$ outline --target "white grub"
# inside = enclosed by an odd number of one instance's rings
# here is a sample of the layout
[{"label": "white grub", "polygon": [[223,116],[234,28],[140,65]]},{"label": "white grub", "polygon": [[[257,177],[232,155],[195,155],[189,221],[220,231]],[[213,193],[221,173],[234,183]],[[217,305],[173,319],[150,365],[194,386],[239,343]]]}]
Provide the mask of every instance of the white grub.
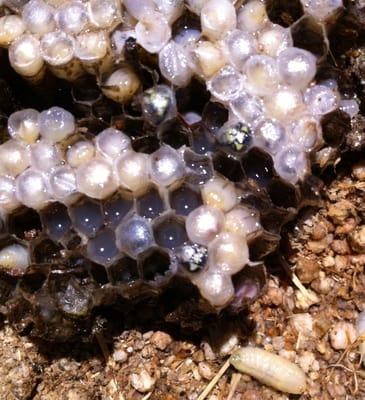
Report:
[{"label": "white grub", "polygon": [[56,13],[55,18],[60,29],[65,32],[71,34],[76,35],[82,31],[87,25],[88,21],[88,17],[85,5],[79,1],[72,1],[66,3],[58,8]]},{"label": "white grub", "polygon": [[58,148],[54,145],[44,141],[45,140],[40,140],[31,147],[30,155],[31,165],[34,168],[47,173],[56,165],[61,162],[61,156]]},{"label": "white grub", "polygon": [[237,350],[230,358],[230,363],[241,372],[249,375],[261,382],[275,389],[286,393],[295,394],[302,394],[306,388],[306,376],[300,367],[284,358],[263,349],[252,347],[246,347]]},{"label": "white grub", "polygon": [[251,32],[255,32],[263,28],[268,21],[268,17],[266,12],[266,8],[264,3],[258,0],[254,0],[256,1],[251,1],[246,4],[240,9],[238,13],[237,24],[239,29],[245,30]]},{"label": "white grub", "polygon": [[292,142],[297,144],[301,148],[306,151],[312,150],[314,148],[321,138],[321,127],[318,118],[314,117],[310,115],[304,115],[294,122],[293,123],[291,131],[290,138]]},{"label": "white grub", "polygon": [[89,162],[80,166],[77,170],[76,175],[77,188],[79,192],[83,193],[90,197],[97,199],[102,199],[113,193],[117,186],[113,174],[111,166],[107,161],[101,158],[95,158]]},{"label": "white grub", "polygon": [[76,39],[75,56],[81,61],[84,68],[89,74],[97,74],[101,70],[108,68],[111,63],[110,57],[108,57],[110,50],[110,45],[108,36],[106,31],[101,30],[97,31],[90,31],[77,35]]},{"label": "white grub", "polygon": [[233,183],[225,179],[219,177],[215,177],[205,183],[201,191],[204,204],[209,206],[226,212],[233,208],[239,201],[239,197],[237,192]]},{"label": "white grub", "polygon": [[230,103],[230,108],[235,116],[240,120],[244,121],[251,122],[258,120],[263,114],[263,108],[262,99],[248,95],[243,93],[238,97]]},{"label": "white grub", "polygon": [[0,250],[0,267],[7,269],[14,269],[25,270],[30,264],[30,256],[29,251],[26,247],[19,244],[13,243],[15,244],[10,244]]},{"label": "white grub", "polygon": [[153,0],[142,0],[138,1],[134,0],[123,0],[123,4],[126,9],[131,16],[138,20],[142,18],[147,14],[152,12],[155,11],[155,4]]},{"label": "white grub", "polygon": [[48,191],[48,184],[46,175],[41,172],[35,170],[31,168],[29,168],[16,178],[16,196],[20,203],[24,204],[28,207],[36,209],[41,209],[46,205],[50,198]]},{"label": "white grub", "polygon": [[279,25],[273,24],[268,26],[259,32],[257,39],[259,48],[261,52],[269,56],[274,57],[278,56],[280,52],[292,46],[293,42],[290,32],[290,28],[284,28]]},{"label": "white grub", "polygon": [[304,94],[304,101],[312,114],[318,115],[322,115],[330,112],[336,109],[338,105],[339,101],[339,97],[337,93],[329,87],[325,85],[315,85],[306,90]]},{"label": "white grub", "polygon": [[184,10],[184,1],[182,0],[154,0],[154,2],[158,11],[166,17],[170,25],[171,24],[177,19],[181,16]]},{"label": "white grub", "polygon": [[32,33],[40,35],[43,35],[54,30],[56,26],[56,23],[54,17],[54,9],[43,1],[41,0],[30,0],[24,7],[22,13],[22,18],[28,30]]},{"label": "white grub", "polygon": [[34,143],[39,137],[39,123],[38,125],[39,111],[32,109],[23,109],[15,112],[10,115],[8,121],[8,132],[11,137],[19,140],[23,141],[28,144]]},{"label": "white grub", "polygon": [[5,142],[5,143],[0,146],[0,172],[7,175],[12,176],[16,176],[23,172],[30,164],[29,148],[22,143],[12,139]]},{"label": "white grub", "polygon": [[15,195],[15,179],[12,177],[0,175],[0,209],[3,210],[7,211],[11,211],[18,207],[19,203],[16,198]]},{"label": "white grub", "polygon": [[244,206],[238,205],[226,214],[224,229],[225,231],[234,233],[244,237],[250,234],[255,232],[261,228],[258,215],[253,211]]},{"label": "white grub", "polygon": [[245,64],[246,81],[247,89],[251,94],[255,95],[264,96],[264,95],[271,96],[277,89],[279,82],[279,76],[277,64],[275,59],[271,57],[264,55],[254,55],[249,58]]},{"label": "white grub", "polygon": [[184,47],[178,44],[171,40],[159,53],[159,67],[162,75],[167,79],[173,84],[177,86],[186,86],[189,82],[192,76],[193,72],[191,66],[192,63],[187,52]]},{"label": "white grub", "polygon": [[192,242],[207,246],[218,234],[222,230],[224,223],[224,216],[223,212],[219,210],[212,207],[206,206],[200,206],[194,210],[187,216],[186,223],[186,228],[187,234],[189,238]]},{"label": "white grub", "polygon": [[130,146],[130,138],[121,131],[114,128],[107,128],[98,134],[95,139],[95,143],[97,151],[103,155],[113,160]]},{"label": "white grub", "polygon": [[45,110],[40,113],[39,120],[40,135],[46,142],[51,143],[55,143],[61,141],[71,135],[75,130],[75,118],[71,113],[64,109],[60,107],[52,107],[51,109]]},{"label": "white grub", "polygon": [[272,117],[282,121],[289,119],[294,119],[304,108],[302,96],[300,90],[288,86],[286,87],[281,87],[265,99],[264,102],[266,109],[267,113]]},{"label": "white grub", "polygon": [[188,8],[189,9],[194,13],[198,15],[200,15],[202,9],[205,3],[205,0],[186,0],[186,4]]},{"label": "white grub", "polygon": [[200,41],[195,45],[193,52],[194,61],[195,61],[198,68],[198,73],[205,77],[210,77],[216,73],[224,66],[226,62],[225,58],[220,49],[217,45],[209,41]]},{"label": "white grub", "polygon": [[49,181],[50,190],[52,195],[55,199],[63,201],[70,197],[71,195],[75,194],[77,190],[76,185],[76,178],[75,173],[73,169],[67,166],[61,166],[56,168],[51,174]]},{"label": "white grub", "polygon": [[58,77],[69,80],[75,80],[85,73],[84,72],[79,61],[74,58],[75,52],[75,41],[73,37],[61,31],[57,31],[45,34],[41,40],[41,53],[53,74]]},{"label": "white grub", "polygon": [[245,62],[250,55],[257,53],[257,43],[255,37],[250,33],[239,30],[234,30],[225,38],[224,43],[224,48],[227,54],[227,57],[234,66],[241,71],[243,71]]},{"label": "white grub", "polygon": [[114,172],[118,181],[121,186],[126,188],[134,192],[138,192],[143,191],[149,186],[150,182],[148,171],[148,155],[142,153],[138,153],[133,151],[126,151],[120,156],[116,160],[114,166]]},{"label": "white grub", "polygon": [[337,350],[343,350],[355,342],[357,336],[355,327],[352,323],[343,321],[339,321],[332,328],[329,335],[331,344],[332,347]]},{"label": "white grub", "polygon": [[249,262],[248,246],[245,237],[237,234],[238,233],[222,232],[209,244],[208,249],[209,266],[211,271],[222,272],[232,275],[238,272]]},{"label": "white grub", "polygon": [[66,159],[68,164],[72,167],[77,167],[90,161],[94,157],[95,153],[95,148],[91,141],[82,140],[84,141],[79,141],[75,143],[67,150]]},{"label": "white grub", "polygon": [[39,74],[41,74],[44,64],[43,58],[42,58],[40,50],[40,43],[38,39],[32,35],[26,34],[21,36],[10,45],[9,50],[9,57],[10,63],[14,70],[21,75],[25,77],[34,78]]},{"label": "white grub", "polygon": [[277,61],[278,63],[279,73],[283,83],[299,89],[304,89],[313,79],[316,73],[316,59],[313,54],[305,50],[293,47],[290,47],[279,54]]},{"label": "white grub", "polygon": [[119,0],[90,0],[87,5],[89,14],[90,22],[98,28],[106,28],[110,29],[111,28],[122,21],[121,9]]},{"label": "white grub", "polygon": [[156,53],[160,51],[167,43],[171,37],[171,29],[164,15],[158,12],[151,12],[144,14],[140,20],[135,27],[135,31],[136,37],[137,42],[150,53]]},{"label": "white grub", "polygon": [[23,34],[25,30],[25,26],[23,20],[19,16],[13,15],[7,15],[0,18],[0,47],[6,47]]},{"label": "white grub", "polygon": [[359,341],[359,349],[363,364],[365,367],[365,311],[363,311],[359,313],[356,323],[356,329],[357,337]]},{"label": "white grub", "polygon": [[149,168],[151,179],[158,185],[164,186],[168,186],[182,178],[185,174],[185,166],[180,154],[174,149],[167,145],[165,145],[150,155],[149,162]]},{"label": "white grub", "polygon": [[213,272],[208,270],[203,272],[196,276],[193,276],[193,283],[198,286],[201,295],[211,304],[216,307],[223,307],[227,305],[234,295],[234,289],[232,281],[230,275],[219,272]]},{"label": "white grub", "polygon": [[232,101],[236,99],[242,93],[243,89],[243,77],[236,69],[231,66],[225,66],[207,82],[208,89],[209,89],[212,95],[223,102],[228,101]]},{"label": "white grub", "polygon": [[286,143],[287,139],[285,128],[282,124],[277,121],[270,119],[263,119],[256,127],[254,134],[254,140],[256,144],[263,148],[271,154],[275,154],[282,149]]},{"label": "white grub", "polygon": [[236,14],[235,9],[231,1],[227,0],[209,0],[204,3],[200,16],[201,18],[202,33],[208,38],[213,41],[220,39],[228,32],[236,28]]},{"label": "white grub", "polygon": [[300,179],[304,177],[308,170],[308,161],[305,153],[298,148],[293,146],[285,148],[280,152],[276,155],[274,161],[275,168],[279,175],[283,178],[293,183],[295,183]]},{"label": "white grub", "polygon": [[137,91],[140,87],[141,83],[138,77],[131,68],[125,66],[113,72],[110,76],[106,78],[101,87],[104,95],[113,100],[119,103],[124,103],[129,101]]}]

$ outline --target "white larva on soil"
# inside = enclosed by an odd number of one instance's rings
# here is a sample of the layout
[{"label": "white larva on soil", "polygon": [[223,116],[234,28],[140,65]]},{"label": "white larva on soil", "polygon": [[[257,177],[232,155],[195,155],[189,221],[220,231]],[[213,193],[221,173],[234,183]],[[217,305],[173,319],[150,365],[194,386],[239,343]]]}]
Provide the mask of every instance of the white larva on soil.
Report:
[{"label": "white larva on soil", "polygon": [[263,349],[252,347],[238,349],[230,358],[230,363],[241,372],[250,375],[259,381],[280,391],[292,394],[302,394],[306,388],[306,376],[300,367],[284,358]]}]

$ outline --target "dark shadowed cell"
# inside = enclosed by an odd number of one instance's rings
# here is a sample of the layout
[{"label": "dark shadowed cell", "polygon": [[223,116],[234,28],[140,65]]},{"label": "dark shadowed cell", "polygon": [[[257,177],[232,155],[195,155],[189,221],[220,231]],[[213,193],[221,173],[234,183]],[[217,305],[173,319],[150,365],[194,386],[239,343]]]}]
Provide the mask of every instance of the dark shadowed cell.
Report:
[{"label": "dark shadowed cell", "polygon": [[81,233],[87,236],[91,237],[95,235],[98,230],[102,227],[103,223],[103,216],[101,208],[99,203],[91,199],[85,198],[71,207],[70,210],[70,215],[73,222],[73,227]]},{"label": "dark shadowed cell", "polygon": [[192,148],[196,153],[201,154],[206,154],[214,151],[215,147],[215,141],[212,135],[203,125],[198,123],[193,127],[191,137],[192,144]]},{"label": "dark shadowed cell", "polygon": [[174,190],[169,194],[170,200],[170,204],[171,208],[175,210],[176,214],[181,215],[187,216],[189,213],[202,204],[201,194],[185,185],[184,185]]},{"label": "dark shadowed cell", "polygon": [[96,282],[101,285],[107,284],[109,282],[107,273],[105,268],[101,265],[96,264],[92,263],[90,266],[90,274],[94,280]]},{"label": "dark shadowed cell", "polygon": [[187,237],[184,222],[180,220],[173,216],[165,216],[167,217],[162,217],[155,223],[153,227],[156,243],[165,248],[173,249],[180,246],[187,241]]},{"label": "dark shadowed cell", "polygon": [[139,214],[143,217],[151,219],[158,217],[164,210],[164,203],[157,189],[152,187],[149,191],[137,199],[137,210]]},{"label": "dark shadowed cell", "polygon": [[205,107],[202,115],[202,119],[206,127],[215,135],[228,119],[228,111],[222,104],[215,102],[208,102]]},{"label": "dark shadowed cell", "polygon": [[118,260],[110,266],[108,268],[109,276],[113,283],[125,283],[127,284],[139,279],[139,274],[138,270],[137,261],[127,256],[123,256],[122,258]]},{"label": "dark shadowed cell", "polygon": [[154,280],[157,275],[163,276],[169,270],[170,264],[170,259],[169,255],[165,252],[161,250],[157,249],[153,249],[142,257],[141,264],[142,275],[143,279],[150,281]]},{"label": "dark shadowed cell", "polygon": [[98,263],[102,265],[107,265],[115,261],[119,254],[119,251],[116,246],[116,240],[114,231],[108,228],[105,228],[97,233],[94,238],[89,239],[87,246],[87,257],[93,261]]},{"label": "dark shadowed cell", "polygon": [[239,182],[244,178],[244,174],[242,168],[241,163],[236,159],[232,156],[225,153],[221,151],[222,152],[217,152],[214,156],[213,161],[214,169],[223,175],[230,180],[234,182]]},{"label": "dark shadowed cell", "polygon": [[64,237],[71,229],[72,223],[67,211],[67,207],[60,203],[56,202],[51,204],[41,211],[41,219],[44,227],[49,237],[54,240],[57,241]]},{"label": "dark shadowed cell", "polygon": [[123,218],[131,209],[133,205],[133,199],[128,197],[120,194],[117,194],[107,199],[103,203],[103,209],[105,222],[108,226],[112,227],[116,227],[120,223]]},{"label": "dark shadowed cell", "polygon": [[146,135],[148,136],[143,136],[135,139],[132,143],[132,147],[136,152],[147,153],[145,154],[150,154],[159,149],[160,147],[160,143],[157,137]]},{"label": "dark shadowed cell", "polygon": [[268,0],[266,3],[267,12],[270,19],[273,23],[278,24],[285,27],[289,27],[303,15],[303,8],[300,0]]},{"label": "dark shadowed cell", "polygon": [[61,254],[60,251],[64,248],[51,240],[46,238],[42,238],[40,239],[36,239],[35,243],[32,244],[32,261],[37,264],[46,263],[51,263],[56,262],[56,260],[61,258]]},{"label": "dark shadowed cell", "polygon": [[158,127],[158,135],[163,142],[167,144],[176,149],[189,144],[189,140],[188,137],[191,132],[189,128],[185,125],[181,119],[177,117],[166,121]]},{"label": "dark shadowed cell", "polygon": [[184,160],[187,168],[188,178],[187,178],[190,183],[196,185],[204,184],[206,182],[212,177],[213,173],[213,167],[210,158],[206,156],[199,155],[187,149],[184,153]]},{"label": "dark shadowed cell", "polygon": [[38,213],[34,210],[30,208],[24,207],[19,210],[9,215],[8,220],[8,227],[9,233],[11,233],[22,239],[29,235],[33,235],[34,234],[42,229],[40,217]]},{"label": "dark shadowed cell", "polygon": [[19,283],[19,288],[23,291],[27,293],[34,293],[38,291],[42,286],[46,279],[46,274],[41,271],[43,270],[39,269],[37,270],[33,270],[25,274],[21,279]]},{"label": "dark shadowed cell", "polygon": [[270,180],[274,176],[273,166],[273,162],[271,156],[257,148],[253,148],[245,154],[242,158],[242,165],[245,173],[247,177],[252,179],[256,181],[260,185],[265,186]]}]

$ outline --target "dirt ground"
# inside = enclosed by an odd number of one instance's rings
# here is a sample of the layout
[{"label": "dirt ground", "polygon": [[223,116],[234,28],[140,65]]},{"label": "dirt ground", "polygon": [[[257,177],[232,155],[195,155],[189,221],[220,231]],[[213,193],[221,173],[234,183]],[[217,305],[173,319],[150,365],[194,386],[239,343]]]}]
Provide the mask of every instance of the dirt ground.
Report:
[{"label": "dirt ground", "polygon": [[125,331],[110,342],[101,337],[92,345],[70,344],[66,345],[38,343],[17,335],[5,321],[0,332],[0,399],[69,400],[104,399],[117,400],[142,399],[159,400],[196,399],[214,377],[229,355],[240,345],[256,345],[278,354],[300,365],[307,377],[307,390],[302,396],[289,397],[258,382],[249,376],[240,374],[231,367],[226,371],[206,398],[212,400],[261,400],[290,398],[323,400],[332,399],[365,399],[365,371],[361,366],[359,347],[355,326],[359,312],[365,309],[365,276],[363,272],[365,260],[365,166],[357,165],[346,176],[334,181],[326,188],[323,204],[318,210],[307,210],[291,229],[289,237],[293,251],[289,261],[296,268],[292,281],[270,276],[264,295],[251,305],[249,312],[256,325],[254,332],[248,339],[230,335],[218,346],[206,337],[197,343],[175,340],[163,331],[151,332]]}]

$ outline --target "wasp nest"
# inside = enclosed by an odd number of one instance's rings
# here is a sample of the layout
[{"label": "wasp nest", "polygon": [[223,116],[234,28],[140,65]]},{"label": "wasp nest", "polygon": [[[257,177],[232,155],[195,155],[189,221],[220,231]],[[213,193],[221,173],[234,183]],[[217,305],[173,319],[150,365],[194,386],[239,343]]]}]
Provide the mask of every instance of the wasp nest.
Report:
[{"label": "wasp nest", "polygon": [[[347,119],[359,112],[356,100],[342,99],[335,80],[315,81],[318,63],[326,53],[326,31],[342,7],[341,1],[303,1],[298,19],[288,28],[270,22],[264,2],[256,0],[237,6],[229,0],[189,1],[148,0],[24,1],[3,0],[4,15],[0,19],[0,45],[7,47],[11,66],[26,79],[40,85],[47,69],[59,78],[76,81],[84,74],[94,74],[104,95],[133,109],[136,115],[123,114],[121,123],[95,131],[64,108],[52,107],[46,110],[24,109],[9,115],[7,127],[8,138],[0,147],[0,204],[3,234],[0,251],[3,312],[22,328],[30,323],[34,334],[56,339],[66,339],[86,329],[85,323],[98,307],[136,301],[160,294],[182,281],[196,288],[201,298],[198,308],[209,313],[224,309],[239,310],[259,295],[265,280],[263,259],[277,248],[281,227],[309,196],[310,157],[326,140],[322,129],[331,114]],[[323,52],[295,46],[295,36],[302,35],[308,25],[323,38]],[[145,60],[145,64],[132,60],[127,50],[132,45]],[[208,92],[183,97],[197,85],[206,86]],[[143,79],[146,70],[153,78],[148,85]],[[205,94],[204,105],[196,105]]]}]

